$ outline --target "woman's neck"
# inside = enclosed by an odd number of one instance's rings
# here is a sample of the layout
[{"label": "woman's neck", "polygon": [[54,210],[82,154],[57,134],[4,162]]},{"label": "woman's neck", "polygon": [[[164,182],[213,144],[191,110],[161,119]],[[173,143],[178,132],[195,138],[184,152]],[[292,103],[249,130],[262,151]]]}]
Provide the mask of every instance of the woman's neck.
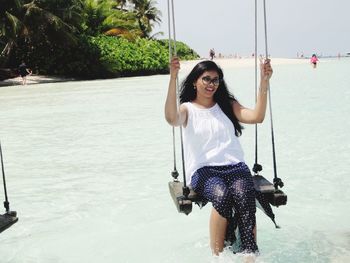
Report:
[{"label": "woman's neck", "polygon": [[201,107],[202,108],[209,108],[213,107],[216,103],[212,98],[208,99],[210,98],[197,98],[199,97],[195,98],[192,102]]}]

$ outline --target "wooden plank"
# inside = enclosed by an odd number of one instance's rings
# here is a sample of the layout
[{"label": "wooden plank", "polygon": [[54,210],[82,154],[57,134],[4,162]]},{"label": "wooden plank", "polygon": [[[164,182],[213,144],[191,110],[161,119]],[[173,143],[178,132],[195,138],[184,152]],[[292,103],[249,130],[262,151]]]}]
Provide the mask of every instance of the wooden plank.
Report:
[{"label": "wooden plank", "polygon": [[262,176],[260,175],[254,175],[253,177],[254,187],[256,190],[261,192],[262,193],[271,193],[275,192],[275,190],[274,185]]},{"label": "wooden plank", "polygon": [[0,233],[2,232],[18,221],[18,219],[17,217],[6,214],[2,215],[0,215]]}]

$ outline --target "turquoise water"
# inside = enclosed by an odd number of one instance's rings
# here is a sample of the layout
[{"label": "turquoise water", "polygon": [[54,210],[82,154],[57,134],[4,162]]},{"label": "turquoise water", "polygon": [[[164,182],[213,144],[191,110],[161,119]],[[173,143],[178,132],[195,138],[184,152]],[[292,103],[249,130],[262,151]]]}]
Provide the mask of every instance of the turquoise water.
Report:
[{"label": "turquoise water", "polygon": [[[122,262],[189,262],[241,262],[239,257],[226,252],[217,259],[212,258],[208,244],[209,236],[208,231],[209,205],[201,210],[195,207],[189,216],[178,214],[168,192],[167,186],[172,168],[172,144],[171,129],[163,119],[163,107],[169,76],[143,77],[93,81],[60,83],[0,88],[0,138],[2,143],[11,209],[17,211],[20,221],[0,235],[0,247],[1,263]],[[288,205],[274,210],[281,229],[277,229],[261,211],[257,211],[258,231],[258,243],[261,253],[257,262],[281,262],[285,263],[324,262],[350,262],[350,178],[349,174],[350,142],[349,138],[350,88],[350,59],[323,60],[315,71],[308,65],[275,65],[271,88],[278,172],[285,184],[284,190],[288,195]],[[224,69],[227,82],[242,104],[252,106],[254,99],[253,68]],[[273,176],[269,117],[259,127],[259,159],[264,168],[263,174],[271,180]],[[254,126],[246,125],[241,141],[244,149],[247,162],[251,167],[254,159]]]}]

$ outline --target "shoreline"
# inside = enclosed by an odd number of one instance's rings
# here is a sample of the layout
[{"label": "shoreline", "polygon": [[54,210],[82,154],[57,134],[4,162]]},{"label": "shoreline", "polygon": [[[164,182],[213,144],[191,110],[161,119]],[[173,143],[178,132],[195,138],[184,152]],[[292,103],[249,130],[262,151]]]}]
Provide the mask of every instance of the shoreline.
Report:
[{"label": "shoreline", "polygon": [[[233,68],[254,67],[255,65],[255,59],[253,58],[215,58],[213,61],[217,63],[220,67],[224,69],[227,68]],[[271,58],[271,62],[272,66],[277,65],[303,64],[309,64],[309,59],[301,58]],[[207,59],[208,58],[204,58],[202,59],[187,61],[183,61],[181,64],[181,69],[182,69],[186,70],[191,69],[199,62]],[[259,59],[258,62],[259,64]]]},{"label": "shoreline", "polygon": [[[75,79],[71,78],[67,78],[54,76],[40,75],[33,74],[27,76],[27,83],[25,86],[37,84],[52,83],[58,82],[62,82],[75,81]],[[0,87],[24,86],[22,84],[22,78],[19,76],[17,77],[0,81]]]},{"label": "shoreline", "polygon": [[[255,67],[255,58],[215,58],[213,61],[217,63],[221,67],[224,69],[226,68],[230,68]],[[79,81],[78,79],[53,76],[39,75],[31,75],[27,77],[27,86],[38,84],[51,83],[60,82]],[[276,65],[304,64],[309,64],[309,59],[303,58],[271,58],[271,63],[273,66]],[[5,80],[0,82],[0,87],[22,87],[22,79],[19,75],[18,77]],[[208,59],[206,58],[203,58],[195,60],[181,61],[181,70],[191,70],[198,62]]]}]

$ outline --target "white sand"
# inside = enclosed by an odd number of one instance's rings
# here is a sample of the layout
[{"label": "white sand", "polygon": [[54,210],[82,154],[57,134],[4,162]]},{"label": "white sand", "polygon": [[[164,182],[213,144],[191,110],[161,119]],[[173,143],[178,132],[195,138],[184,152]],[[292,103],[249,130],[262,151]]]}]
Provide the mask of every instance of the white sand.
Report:
[{"label": "white sand", "polygon": [[[237,67],[235,68],[244,67],[254,67],[255,63],[254,58],[218,58],[213,60],[221,67],[223,68],[228,68]],[[56,77],[39,75],[31,75],[27,77],[27,85],[38,84],[43,83],[62,82],[75,80],[71,79]],[[271,58],[271,62],[272,66],[276,65],[291,64],[306,64],[310,63],[308,59],[299,59],[277,58]],[[22,86],[22,77],[15,77],[17,78],[9,79],[4,81],[0,81],[0,86]],[[181,69],[186,70],[191,70],[196,64],[205,59],[198,59],[200,60],[181,61]]]},{"label": "white sand", "polygon": [[[215,62],[221,67],[224,69],[225,68],[238,67],[254,67],[255,65],[255,59],[253,58],[220,58],[212,60]],[[276,65],[293,64],[308,64],[310,60],[306,59],[300,59],[278,58],[271,58],[271,64],[272,66]],[[193,68],[196,64],[204,59],[200,60],[182,61],[181,64],[181,69],[188,70]]]}]

